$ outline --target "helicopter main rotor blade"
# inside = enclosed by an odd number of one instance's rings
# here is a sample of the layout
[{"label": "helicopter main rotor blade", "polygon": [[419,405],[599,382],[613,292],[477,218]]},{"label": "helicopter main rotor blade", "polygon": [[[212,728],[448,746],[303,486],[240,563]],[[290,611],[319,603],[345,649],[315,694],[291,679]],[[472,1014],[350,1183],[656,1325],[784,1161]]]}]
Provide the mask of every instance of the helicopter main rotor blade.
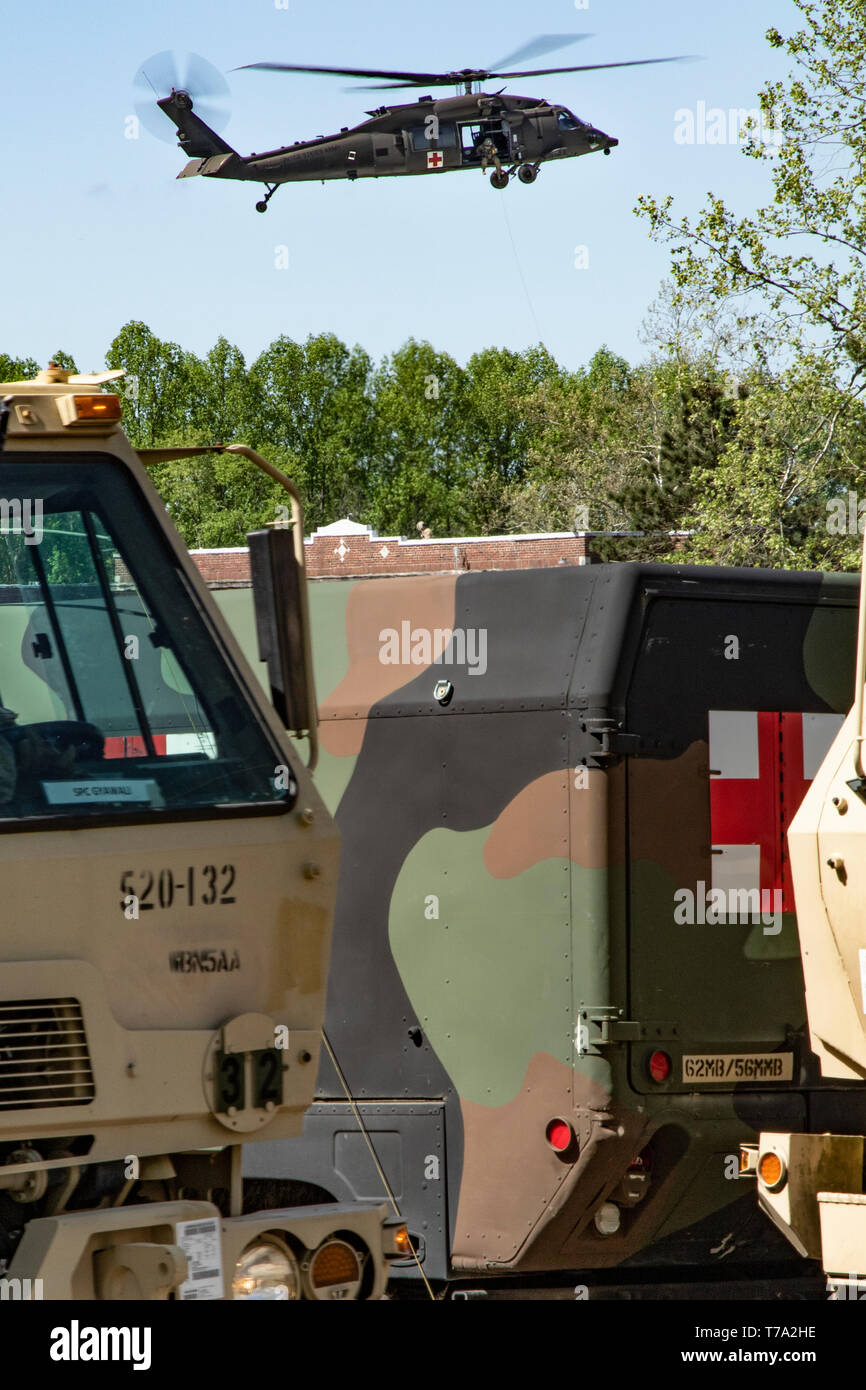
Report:
[{"label": "helicopter main rotor blade", "polygon": [[[681,55],[676,57],[528,70],[503,70],[500,66],[494,70],[466,68],[447,72],[412,72],[317,66],[264,62],[248,64],[234,70],[250,70],[343,76],[370,79],[392,79],[379,85],[346,88],[347,91],[379,91],[430,86],[448,86],[499,78],[531,77],[687,60],[691,55]],[[516,61],[523,55],[539,54],[591,36],[587,35],[541,35],[510,55],[510,61]]]},{"label": "helicopter main rotor blade", "polygon": [[510,65],[542,56],[564,46],[593,37],[589,34],[546,34],[538,36],[489,66],[492,73]]},{"label": "helicopter main rotor blade", "polygon": [[[460,85],[467,80],[463,75],[455,74],[446,75],[430,75],[422,81],[405,81],[359,86],[351,86],[343,88],[343,92],[372,92],[401,89],[415,89],[419,87],[446,86],[453,86]],[[471,80],[485,80],[489,74],[473,74]]]},{"label": "helicopter main rotor blade", "polygon": [[320,74],[354,77],[389,78],[400,79],[409,85],[431,83],[441,80],[448,75],[437,73],[402,72],[383,70],[370,70],[354,68],[336,68],[264,62],[244,65],[235,70],[255,70]]},{"label": "helicopter main rotor blade", "polygon": [[649,65],[679,61],[696,61],[696,55],[678,55],[670,57],[644,60],[631,60],[619,62],[573,66],[534,70],[501,72],[492,72],[487,75],[491,78],[518,78],[607,69],[641,65]]},{"label": "helicopter main rotor blade", "polygon": [[[645,65],[684,61],[697,61],[697,55],[677,55],[663,58],[597,64],[581,65],[543,69],[514,71],[478,71],[443,75],[441,79],[434,75],[429,75],[424,85],[449,85],[471,80],[505,79],[541,76]],[[380,91],[409,88],[419,85],[412,81],[401,81],[381,85],[345,88],[349,91]]]}]

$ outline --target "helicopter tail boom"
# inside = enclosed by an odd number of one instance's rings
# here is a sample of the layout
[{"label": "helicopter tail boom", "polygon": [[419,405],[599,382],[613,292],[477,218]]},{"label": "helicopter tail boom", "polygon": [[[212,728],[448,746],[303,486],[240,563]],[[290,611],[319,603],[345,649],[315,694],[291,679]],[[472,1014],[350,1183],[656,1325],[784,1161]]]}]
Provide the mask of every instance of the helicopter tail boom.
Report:
[{"label": "helicopter tail boom", "polygon": [[188,155],[199,161],[208,159],[213,156],[228,155],[240,158],[230,145],[194,113],[192,99],[186,91],[173,91],[171,95],[158,101],[158,105],[178,129],[178,143]]}]

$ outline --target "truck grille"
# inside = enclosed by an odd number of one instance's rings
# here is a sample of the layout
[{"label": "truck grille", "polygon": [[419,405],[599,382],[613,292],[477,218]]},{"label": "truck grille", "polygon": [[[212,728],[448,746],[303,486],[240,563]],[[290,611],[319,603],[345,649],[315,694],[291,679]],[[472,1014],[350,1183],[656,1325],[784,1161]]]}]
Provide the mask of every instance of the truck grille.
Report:
[{"label": "truck grille", "polygon": [[0,1112],[19,1109],[86,1104],[94,1098],[95,1090],[81,1007],[76,998],[0,1001]]}]

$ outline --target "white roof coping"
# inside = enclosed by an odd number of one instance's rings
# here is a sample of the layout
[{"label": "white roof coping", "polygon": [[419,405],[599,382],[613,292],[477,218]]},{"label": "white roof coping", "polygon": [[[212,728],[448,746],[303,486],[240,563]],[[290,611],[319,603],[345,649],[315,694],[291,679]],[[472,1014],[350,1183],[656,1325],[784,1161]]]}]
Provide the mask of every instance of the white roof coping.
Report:
[{"label": "white roof coping", "polygon": [[[502,534],[498,535],[418,538],[406,538],[395,536],[380,536],[370,528],[359,523],[344,519],[317,530],[303,540],[305,545],[311,545],[319,537],[362,536],[369,540],[399,546],[474,545],[486,543],[571,540],[599,536],[616,537],[641,537],[646,533],[623,531],[595,531],[589,530],[543,533]],[[248,546],[234,547],[214,547],[191,549],[190,555],[248,554]],[[670,537],[690,536],[694,533],[690,531],[670,531]]]},{"label": "white roof coping", "polygon": [[[572,540],[584,535],[603,534],[609,533],[576,532],[517,534],[503,534],[487,536],[459,536],[455,537],[407,538],[396,536],[381,536],[365,527],[356,527],[356,523],[348,523],[353,529],[349,531],[339,531],[328,528],[321,528],[305,539],[305,544],[310,545],[318,536],[364,535],[371,541],[399,546],[418,546],[457,545],[546,540],[554,541],[567,539]],[[334,523],[338,526],[344,523]]]},{"label": "white roof coping", "polygon": [[364,524],[358,523],[347,518],[344,518],[335,522],[317,529],[308,540],[312,540],[319,536],[341,536],[356,535],[365,536],[372,540],[377,539],[377,533]]}]

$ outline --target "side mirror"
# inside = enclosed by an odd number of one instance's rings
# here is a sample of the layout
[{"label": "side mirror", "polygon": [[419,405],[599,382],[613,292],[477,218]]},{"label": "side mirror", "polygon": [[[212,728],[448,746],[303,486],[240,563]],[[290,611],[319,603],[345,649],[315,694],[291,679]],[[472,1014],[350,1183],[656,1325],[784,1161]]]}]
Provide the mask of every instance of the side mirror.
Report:
[{"label": "side mirror", "polygon": [[281,722],[288,731],[298,734],[308,733],[315,748],[316,707],[312,673],[309,660],[310,640],[305,578],[297,559],[293,534],[290,529],[270,528],[250,533],[248,537],[257,634],[260,660],[266,662],[274,707]]}]

